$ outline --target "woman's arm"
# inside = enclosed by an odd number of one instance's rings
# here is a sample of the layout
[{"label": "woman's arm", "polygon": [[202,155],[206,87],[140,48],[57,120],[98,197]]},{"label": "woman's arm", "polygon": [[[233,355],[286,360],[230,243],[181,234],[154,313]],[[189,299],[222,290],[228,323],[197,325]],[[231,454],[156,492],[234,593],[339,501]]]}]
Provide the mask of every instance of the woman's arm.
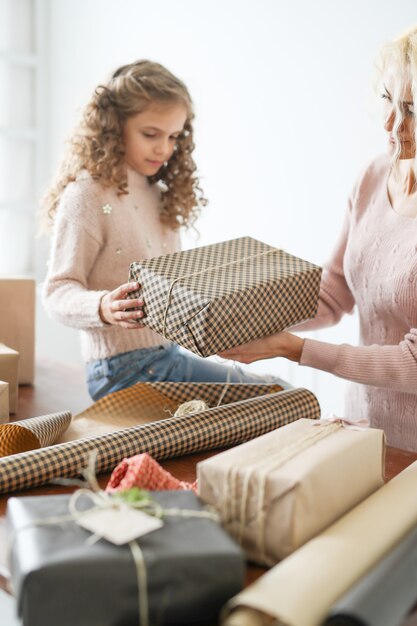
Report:
[{"label": "woman's arm", "polygon": [[332,373],[337,376],[355,382],[379,387],[383,387],[407,393],[417,394],[417,329],[410,329],[398,345],[386,345],[352,346],[345,344],[337,345],[309,339],[305,340],[300,360],[300,364]]},{"label": "woman's arm", "polygon": [[417,329],[411,329],[398,345],[387,345],[353,346],[345,344],[337,345],[309,339],[302,339],[290,333],[283,332],[253,341],[224,352],[220,356],[245,363],[250,363],[257,360],[276,357],[282,357],[298,362],[302,365],[328,372],[340,377],[354,382],[391,389],[402,392],[417,394]]},{"label": "woman's arm", "polygon": [[354,299],[346,280],[343,265],[344,257],[348,239],[352,208],[352,202],[349,198],[348,208],[344,220],[343,226],[332,254],[328,262],[324,265],[320,289],[318,310],[316,316],[311,320],[296,325],[290,328],[291,331],[309,331],[332,326],[337,324],[345,313],[352,313],[355,303]]}]

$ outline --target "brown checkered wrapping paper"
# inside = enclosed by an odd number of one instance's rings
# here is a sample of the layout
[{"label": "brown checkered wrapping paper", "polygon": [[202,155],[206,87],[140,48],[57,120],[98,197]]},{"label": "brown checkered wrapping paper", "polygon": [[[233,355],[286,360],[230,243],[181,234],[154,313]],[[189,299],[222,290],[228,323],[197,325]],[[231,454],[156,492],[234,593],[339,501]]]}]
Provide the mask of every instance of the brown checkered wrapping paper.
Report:
[{"label": "brown checkered wrapping paper", "polygon": [[[316,419],[320,418],[320,407],[314,394],[304,389],[292,389],[235,402],[183,417],[173,417],[96,437],[86,438],[6,457],[0,459],[0,494],[48,483],[57,477],[76,477],[86,465],[92,449],[97,451],[96,473],[112,470],[123,459],[146,451],[158,460],[200,451],[230,446],[256,437],[302,417]],[[173,387],[174,393],[181,395],[180,388]]]},{"label": "brown checkered wrapping paper", "polygon": [[282,391],[282,386],[275,384],[231,383],[225,387],[225,383],[192,383],[157,382],[153,383],[138,383],[126,389],[109,394],[96,402],[90,407],[74,418],[98,417],[109,416],[112,420],[120,415],[125,419],[129,418],[144,422],[165,419],[174,413],[180,404],[193,400],[202,400],[211,408],[216,406],[221,399],[221,406],[255,397]]},{"label": "brown checkered wrapping paper", "polygon": [[37,448],[41,448],[49,445],[55,442],[58,438],[68,427],[71,421],[71,412],[59,412],[6,424],[0,424],[0,457],[23,452]]},{"label": "brown checkered wrapping paper", "polygon": [[249,237],[237,239],[132,263],[130,267],[129,280],[140,282],[140,291],[130,293],[131,298],[142,296],[145,302],[143,323],[150,328],[195,353],[206,357],[257,338],[277,332],[304,320],[314,317],[317,311],[321,272],[320,267]]}]

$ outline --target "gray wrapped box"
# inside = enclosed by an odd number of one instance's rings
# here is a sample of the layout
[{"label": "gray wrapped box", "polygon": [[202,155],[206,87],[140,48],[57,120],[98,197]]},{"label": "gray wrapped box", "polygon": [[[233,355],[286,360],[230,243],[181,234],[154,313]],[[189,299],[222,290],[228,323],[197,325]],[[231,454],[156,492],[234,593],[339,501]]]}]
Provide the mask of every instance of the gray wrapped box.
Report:
[{"label": "gray wrapped box", "polygon": [[[11,549],[12,582],[24,626],[124,626],[139,624],[138,600],[139,596],[136,570],[129,546],[116,546],[102,539],[93,545],[86,545],[86,540],[91,534],[72,521],[58,524],[38,525],[35,521],[53,516],[68,515],[69,496],[55,496],[11,498],[8,503],[7,517],[13,538]],[[138,539],[146,563],[149,607],[149,624],[154,625],[180,625],[215,622],[220,610],[227,601],[242,588],[244,577],[244,559],[242,551],[214,520],[203,518],[166,517],[164,527]],[[152,498],[164,508],[202,510],[202,505],[193,492],[151,492]],[[79,508],[90,508],[91,502],[80,500]]]}]

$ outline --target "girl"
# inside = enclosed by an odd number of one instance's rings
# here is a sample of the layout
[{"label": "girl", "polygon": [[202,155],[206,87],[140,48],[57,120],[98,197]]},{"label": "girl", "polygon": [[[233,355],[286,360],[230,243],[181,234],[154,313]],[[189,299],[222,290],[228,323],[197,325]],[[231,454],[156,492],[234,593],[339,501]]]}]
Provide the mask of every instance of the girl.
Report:
[{"label": "girl", "polygon": [[43,291],[44,305],[49,314],[63,323],[81,330],[83,355],[87,363],[87,379],[90,395],[95,400],[110,392],[127,387],[139,381],[195,381],[222,382],[228,379],[234,382],[272,382],[271,376],[265,379],[196,357],[181,350],[138,322],[144,311],[129,311],[133,306],[144,307],[144,301],[126,299],[129,293],[138,288],[138,283],[124,283],[131,261],[175,252],[180,249],[179,228],[193,225],[201,207],[207,204],[200,189],[193,157],[193,112],[191,98],[184,84],[159,63],[139,61],[117,69],[107,84],[96,89],[84,112],[81,123],[70,142],[68,154],[62,165],[57,179],[43,202],[43,216],[49,223],[54,222],[53,240],[48,273]]},{"label": "girl", "polygon": [[311,330],[336,324],[344,314],[357,307],[360,320],[360,346],[336,345],[299,337],[286,332],[266,337],[229,351],[222,355],[247,363],[260,359],[280,356],[358,383],[349,391],[345,416],[354,419],[367,419],[372,426],[384,429],[391,446],[417,451],[417,179],[415,107],[417,103],[417,28],[413,28],[403,36],[386,45],[382,51],[380,65],[380,93],[384,107],[384,128],[387,134],[388,154],[375,159],[357,181],[350,198],[342,232],[322,279],[319,310],[315,319],[296,328],[302,330]]}]

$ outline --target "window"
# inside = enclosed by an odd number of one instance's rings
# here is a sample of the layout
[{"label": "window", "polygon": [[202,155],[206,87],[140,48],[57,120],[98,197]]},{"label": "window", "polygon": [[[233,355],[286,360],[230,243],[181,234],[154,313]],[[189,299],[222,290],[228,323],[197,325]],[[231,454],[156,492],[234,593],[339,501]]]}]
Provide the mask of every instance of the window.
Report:
[{"label": "window", "polygon": [[0,80],[2,96],[0,102],[0,274],[33,274],[35,270],[34,263],[34,237],[36,230],[36,213],[45,163],[44,147],[41,137],[45,137],[44,128],[45,107],[42,102],[45,97],[45,81],[44,77],[45,63],[45,0],[0,0]]}]

